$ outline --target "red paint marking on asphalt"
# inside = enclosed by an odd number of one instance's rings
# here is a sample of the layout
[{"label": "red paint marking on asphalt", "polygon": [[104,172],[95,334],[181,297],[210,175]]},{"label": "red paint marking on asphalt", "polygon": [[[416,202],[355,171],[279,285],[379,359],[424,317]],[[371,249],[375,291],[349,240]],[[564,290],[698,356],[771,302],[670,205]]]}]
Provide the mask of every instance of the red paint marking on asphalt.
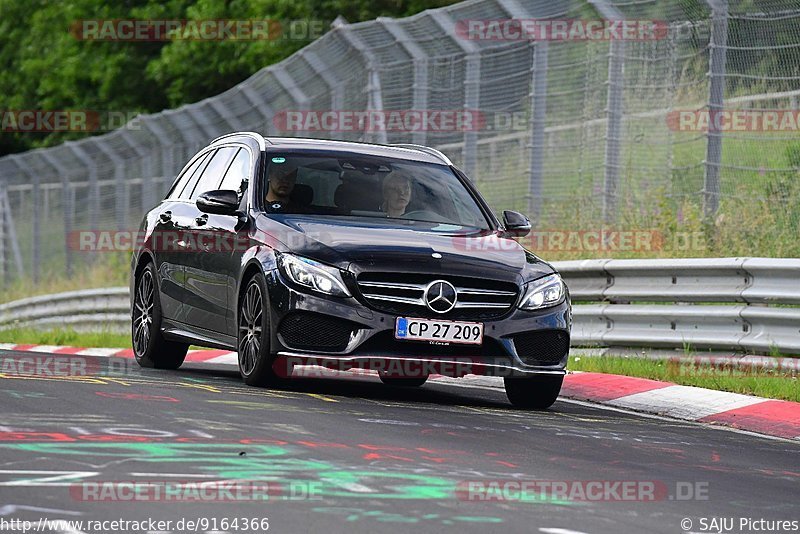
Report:
[{"label": "red paint marking on asphalt", "polygon": [[29,351],[33,348],[37,347],[39,345],[33,344],[19,344],[21,345],[17,345],[11,350],[20,351]]},{"label": "red paint marking on asphalt", "polygon": [[570,374],[565,377],[562,389],[562,395],[573,398],[577,398],[595,401],[607,401],[634,394],[660,389],[674,385],[674,384],[666,382],[600,373],[585,372],[587,373]]},{"label": "red paint marking on asphalt", "polygon": [[788,438],[797,438],[800,434],[800,403],[776,400],[768,400],[760,403],[711,415],[700,419],[701,422],[723,423],[740,429],[763,433]]}]

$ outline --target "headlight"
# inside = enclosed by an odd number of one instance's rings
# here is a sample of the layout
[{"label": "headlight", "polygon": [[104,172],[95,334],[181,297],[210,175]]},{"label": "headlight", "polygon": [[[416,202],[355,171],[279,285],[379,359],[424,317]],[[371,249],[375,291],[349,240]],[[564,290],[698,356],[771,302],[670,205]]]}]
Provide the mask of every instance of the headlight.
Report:
[{"label": "headlight", "polygon": [[524,296],[519,306],[520,309],[529,310],[533,310],[550,307],[558,304],[563,300],[565,292],[564,283],[558,274],[553,274],[528,283],[527,282]]},{"label": "headlight", "polygon": [[288,254],[279,254],[278,259],[278,264],[283,274],[296,284],[329,295],[347,297],[351,296],[342,279],[338,269],[320,263],[310,259]]}]

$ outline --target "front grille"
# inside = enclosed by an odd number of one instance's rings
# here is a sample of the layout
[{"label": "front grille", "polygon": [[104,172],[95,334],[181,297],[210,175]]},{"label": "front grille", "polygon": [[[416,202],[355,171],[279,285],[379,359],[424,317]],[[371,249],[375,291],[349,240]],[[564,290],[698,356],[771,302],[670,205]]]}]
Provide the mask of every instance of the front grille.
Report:
[{"label": "front grille", "polygon": [[523,362],[528,365],[551,364],[556,364],[560,362],[568,352],[569,348],[569,336],[566,332],[558,330],[544,330],[527,332],[513,336],[514,344],[518,355]]},{"label": "front grille", "polygon": [[[369,306],[378,311],[391,315],[462,320],[488,320],[501,317],[511,309],[517,299],[518,289],[515,283],[493,280],[432,274],[384,273],[362,273],[357,280],[359,290]],[[437,280],[447,280],[457,289],[457,300],[455,308],[444,314],[434,312],[426,306],[424,298],[425,290],[430,283]]]},{"label": "front grille", "polygon": [[351,322],[338,318],[307,312],[295,312],[286,316],[282,321],[279,328],[279,333],[285,345],[290,348],[302,350],[315,350],[329,352],[339,352],[345,349],[356,326]]}]

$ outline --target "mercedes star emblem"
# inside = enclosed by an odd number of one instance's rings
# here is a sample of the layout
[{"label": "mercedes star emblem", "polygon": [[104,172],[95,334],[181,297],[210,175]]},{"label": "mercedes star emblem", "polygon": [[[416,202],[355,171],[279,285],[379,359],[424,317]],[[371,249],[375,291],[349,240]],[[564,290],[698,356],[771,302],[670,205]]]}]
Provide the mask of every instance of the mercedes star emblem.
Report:
[{"label": "mercedes star emblem", "polygon": [[449,312],[455,307],[457,300],[457,293],[455,288],[450,282],[443,280],[437,280],[430,283],[427,287],[425,293],[425,302],[428,308],[437,313],[443,314]]}]

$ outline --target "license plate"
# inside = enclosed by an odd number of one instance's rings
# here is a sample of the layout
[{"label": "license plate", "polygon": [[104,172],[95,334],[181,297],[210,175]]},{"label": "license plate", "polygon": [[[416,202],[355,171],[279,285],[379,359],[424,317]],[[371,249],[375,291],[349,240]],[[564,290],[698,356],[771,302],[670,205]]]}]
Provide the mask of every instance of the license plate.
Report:
[{"label": "license plate", "polygon": [[483,323],[407,318],[397,318],[394,338],[402,340],[442,342],[464,344],[482,344]]}]

